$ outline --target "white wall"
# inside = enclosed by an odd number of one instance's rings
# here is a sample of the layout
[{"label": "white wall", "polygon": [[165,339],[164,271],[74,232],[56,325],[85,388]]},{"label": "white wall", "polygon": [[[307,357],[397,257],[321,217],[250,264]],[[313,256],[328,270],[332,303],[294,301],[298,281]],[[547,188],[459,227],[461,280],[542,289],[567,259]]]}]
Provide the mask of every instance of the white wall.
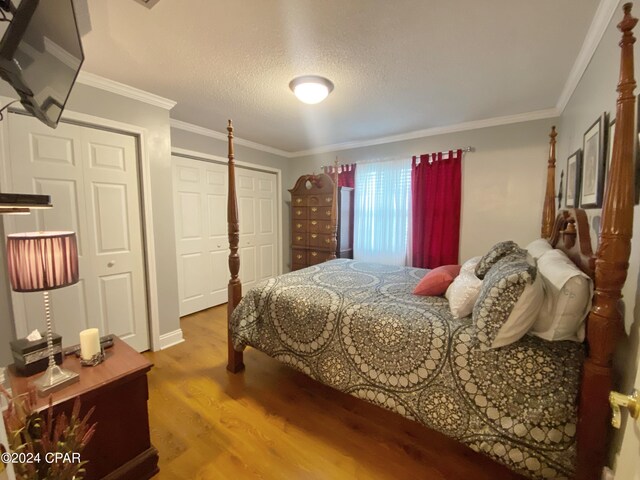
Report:
[{"label": "white wall", "polygon": [[[617,84],[620,61],[620,49],[618,45],[621,35],[616,26],[622,17],[621,2],[589,66],[560,118],[558,151],[559,165],[563,167],[569,154],[582,147],[582,137],[584,133],[599,116],[607,110],[613,119],[616,115]],[[640,207],[636,206],[634,213],[634,231],[629,272],[623,292],[625,305],[625,336],[622,340],[616,360],[616,371],[618,378],[615,387],[623,392],[630,393],[633,385],[640,360],[638,347],[640,331],[640,292],[638,288],[640,272]],[[628,425],[624,448],[634,452],[631,457],[637,461],[640,450],[637,433]],[[634,465],[620,464],[615,478],[625,479],[634,477],[630,468]],[[612,461],[620,448],[623,429],[615,435],[612,451]],[[640,80],[640,50],[637,43],[635,49],[636,67],[635,74],[636,80]],[[593,209],[588,211],[591,218],[600,216],[601,210]],[[636,37],[640,36],[640,28],[636,27],[635,33]],[[636,8],[634,14],[640,17],[640,11]],[[640,92],[637,88],[636,95]]]},{"label": "white wall", "polygon": [[511,239],[523,246],[539,236],[546,178],[550,127],[555,124],[555,120],[540,120],[502,126],[485,128],[380,145],[292,159],[292,168],[288,179],[291,186],[300,175],[314,172],[319,173],[322,165],[332,165],[337,155],[340,163],[387,158],[409,158],[414,155],[468,146],[475,146],[476,152],[466,153],[463,162],[463,182],[460,251],[460,261],[483,254],[494,244],[503,240]]}]

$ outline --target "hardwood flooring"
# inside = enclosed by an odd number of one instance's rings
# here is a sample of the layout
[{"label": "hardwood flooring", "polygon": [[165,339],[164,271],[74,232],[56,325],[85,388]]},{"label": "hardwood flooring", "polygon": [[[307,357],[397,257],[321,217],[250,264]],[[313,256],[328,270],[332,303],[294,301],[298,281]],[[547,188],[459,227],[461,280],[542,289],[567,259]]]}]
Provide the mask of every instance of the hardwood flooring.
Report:
[{"label": "hardwood flooring", "polygon": [[522,478],[488,459],[441,435],[427,430],[416,423],[325,386],[253,349],[245,351],[246,371],[235,375],[226,372],[226,305],[184,317],[181,324],[186,342],[160,352],[144,354],[155,364],[149,375],[151,438],[160,455],[160,472],[153,480],[274,479],[319,480],[332,479],[416,479],[513,480]]}]

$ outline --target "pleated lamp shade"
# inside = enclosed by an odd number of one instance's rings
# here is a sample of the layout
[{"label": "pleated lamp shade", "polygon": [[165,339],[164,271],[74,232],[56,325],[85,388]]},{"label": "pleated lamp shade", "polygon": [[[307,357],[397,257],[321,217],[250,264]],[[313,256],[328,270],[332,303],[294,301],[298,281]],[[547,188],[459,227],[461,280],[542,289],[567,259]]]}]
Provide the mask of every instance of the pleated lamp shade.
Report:
[{"label": "pleated lamp shade", "polygon": [[7,235],[7,257],[10,282],[13,290],[17,292],[31,292],[51,290],[68,286],[77,283],[79,279],[77,242],[75,232],[31,232]]}]

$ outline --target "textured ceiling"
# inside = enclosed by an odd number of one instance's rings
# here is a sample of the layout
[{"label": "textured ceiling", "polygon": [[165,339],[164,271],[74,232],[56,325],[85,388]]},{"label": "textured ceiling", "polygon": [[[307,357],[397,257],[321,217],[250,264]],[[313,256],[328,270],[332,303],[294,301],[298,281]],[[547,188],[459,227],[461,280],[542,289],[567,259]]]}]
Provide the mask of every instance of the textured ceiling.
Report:
[{"label": "textured ceiling", "polygon": [[[550,108],[557,102],[598,5],[598,0],[479,1],[475,0],[162,0],[150,10],[132,0],[89,0],[81,10],[88,10],[91,30],[84,25],[85,70],[178,101],[171,117],[222,132],[228,118],[234,119],[238,137],[288,151],[300,151],[329,144],[370,139],[441,126]],[[334,81],[335,91],[319,105],[304,105],[287,88],[292,77],[306,74],[320,74]]]}]

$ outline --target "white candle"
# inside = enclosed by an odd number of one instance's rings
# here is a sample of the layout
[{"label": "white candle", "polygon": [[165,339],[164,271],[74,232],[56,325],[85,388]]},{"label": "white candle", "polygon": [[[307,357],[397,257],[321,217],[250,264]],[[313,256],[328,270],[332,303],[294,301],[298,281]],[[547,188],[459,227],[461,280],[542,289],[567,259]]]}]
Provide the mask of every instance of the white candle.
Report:
[{"label": "white candle", "polygon": [[89,360],[95,355],[100,352],[100,345],[99,330],[96,328],[90,328],[80,332],[80,338],[81,356],[83,360]]}]

